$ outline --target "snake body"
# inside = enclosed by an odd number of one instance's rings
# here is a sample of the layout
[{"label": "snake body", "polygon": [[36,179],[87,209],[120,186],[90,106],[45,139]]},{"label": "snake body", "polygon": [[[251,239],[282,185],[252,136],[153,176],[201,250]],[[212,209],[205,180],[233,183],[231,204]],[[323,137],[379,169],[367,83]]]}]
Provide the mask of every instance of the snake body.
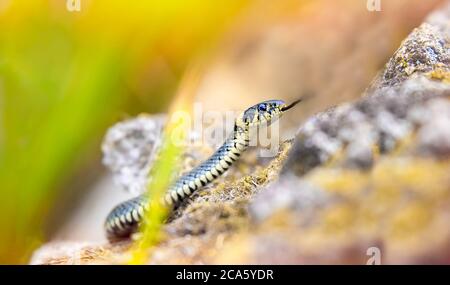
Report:
[{"label": "snake body", "polygon": [[[214,154],[208,159],[181,177],[173,184],[169,188],[165,195],[162,202],[167,206],[175,209],[180,203],[194,192],[215,180],[231,167],[233,163],[239,159],[241,155],[249,146],[251,128],[261,125],[264,122],[268,125],[280,117],[283,112],[289,109],[302,100],[298,100],[289,105],[280,100],[268,100],[255,105],[249,108],[238,117],[235,121],[234,130],[232,134]],[[109,240],[115,240],[129,237],[132,233],[136,231],[150,205],[150,200],[148,194],[143,194],[124,202],[115,207],[109,214],[106,219],[105,226],[107,236]]]}]

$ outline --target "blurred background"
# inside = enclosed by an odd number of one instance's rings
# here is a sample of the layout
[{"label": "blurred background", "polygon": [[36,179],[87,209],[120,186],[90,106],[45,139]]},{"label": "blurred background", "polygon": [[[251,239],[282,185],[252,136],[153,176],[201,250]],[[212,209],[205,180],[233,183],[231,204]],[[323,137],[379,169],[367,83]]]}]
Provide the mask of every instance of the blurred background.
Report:
[{"label": "blurred background", "polygon": [[314,97],[301,114],[292,113],[286,123],[296,127],[301,119],[317,111],[344,101],[355,99],[361,94],[407,34],[422,22],[427,13],[443,2],[439,0],[381,0],[381,11],[373,10],[366,0],[285,0],[281,1],[241,0],[212,1],[204,0],[179,1],[173,0],[158,1],[82,0],[0,0],[0,263],[26,263],[33,250],[45,241],[54,240],[103,241],[102,222],[112,205],[128,195],[111,182],[111,178],[101,163],[101,141],[108,127],[121,120],[142,113],[166,112],[181,80],[193,65],[202,64],[202,79],[196,91],[196,101],[203,103],[205,110],[230,110],[242,109],[264,99],[278,98],[288,100],[311,93]]}]

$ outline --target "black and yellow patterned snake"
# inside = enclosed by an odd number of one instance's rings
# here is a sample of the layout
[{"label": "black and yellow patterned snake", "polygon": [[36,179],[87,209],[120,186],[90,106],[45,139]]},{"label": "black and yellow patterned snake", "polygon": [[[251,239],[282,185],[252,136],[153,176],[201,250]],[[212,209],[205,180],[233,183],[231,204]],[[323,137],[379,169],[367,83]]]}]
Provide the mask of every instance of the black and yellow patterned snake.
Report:
[{"label": "black and yellow patterned snake", "polygon": [[[286,111],[294,106],[303,99],[299,99],[288,105],[284,101],[278,100],[271,100],[262,102],[249,108],[236,118],[233,133],[211,157],[178,179],[168,190],[163,199],[163,203],[167,206],[173,208],[177,207],[182,201],[194,192],[212,182],[226,171],[241,155],[249,147],[250,135],[250,130],[263,124],[269,125],[280,117]],[[132,233],[136,231],[150,205],[149,195],[146,193],[126,201],[116,206],[109,214],[106,219],[105,226],[107,236],[109,240],[115,240],[129,237]]]}]

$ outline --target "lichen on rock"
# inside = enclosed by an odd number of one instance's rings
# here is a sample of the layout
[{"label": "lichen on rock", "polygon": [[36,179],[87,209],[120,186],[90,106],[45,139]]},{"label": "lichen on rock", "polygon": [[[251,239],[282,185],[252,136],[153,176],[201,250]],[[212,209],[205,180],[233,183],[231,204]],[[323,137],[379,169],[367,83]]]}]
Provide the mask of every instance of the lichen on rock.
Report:
[{"label": "lichen on rock", "polygon": [[415,73],[423,73],[430,72],[437,69],[448,71],[448,65],[450,62],[450,53],[448,39],[448,29],[442,28],[447,26],[444,20],[443,22],[434,21],[434,24],[425,23],[413,31],[397,51],[387,64],[382,76],[379,79],[379,84],[383,86],[393,86],[409,78]]},{"label": "lichen on rock", "polygon": [[[251,232],[243,232],[217,256],[216,263],[348,263],[364,264],[368,259],[366,249],[375,246],[381,250],[383,263],[447,263],[449,259],[450,227],[450,179],[450,147],[450,86],[443,71],[449,68],[449,32],[447,18],[436,21],[432,15],[429,19],[434,25],[426,23],[411,33],[387,65],[385,70],[360,100],[335,107],[312,117],[300,128],[278,180],[265,189],[250,203]],[[235,257],[245,247],[245,253]],[[442,17],[442,12],[438,12],[436,17]],[[283,255],[272,254],[282,251]]]}]

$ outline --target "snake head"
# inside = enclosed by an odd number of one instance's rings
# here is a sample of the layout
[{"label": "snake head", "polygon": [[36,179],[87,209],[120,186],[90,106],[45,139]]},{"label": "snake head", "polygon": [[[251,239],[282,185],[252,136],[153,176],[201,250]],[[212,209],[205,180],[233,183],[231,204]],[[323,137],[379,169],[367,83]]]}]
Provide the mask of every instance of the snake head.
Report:
[{"label": "snake head", "polygon": [[263,123],[269,125],[276,120],[281,117],[282,114],[297,104],[302,100],[300,99],[288,105],[284,101],[280,100],[270,100],[259,103],[249,108],[241,114],[238,118],[236,122],[240,125],[247,128],[251,127],[258,126]]}]

